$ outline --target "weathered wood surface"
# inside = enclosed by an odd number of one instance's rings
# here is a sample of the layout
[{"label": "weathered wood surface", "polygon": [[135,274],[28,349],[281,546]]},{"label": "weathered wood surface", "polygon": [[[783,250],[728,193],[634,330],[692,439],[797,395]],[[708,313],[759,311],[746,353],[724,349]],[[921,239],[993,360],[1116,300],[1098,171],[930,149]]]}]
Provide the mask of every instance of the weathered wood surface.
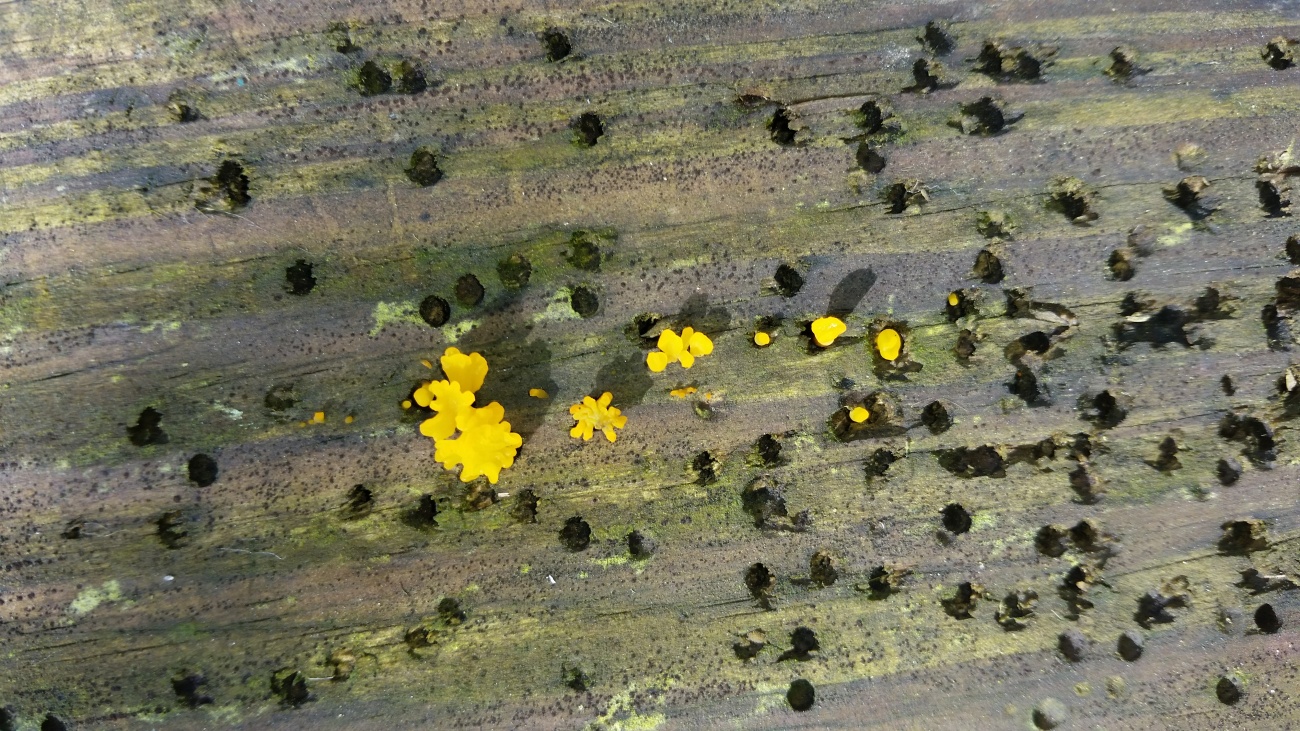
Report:
[{"label": "weathered wood surface", "polygon": [[[1270,38],[1300,36],[1296,8],[1265,2],[1184,3],[569,2],[15,2],[0,8],[0,462],[0,701],[24,730],[52,714],[72,728],[1033,728],[1032,710],[1050,696],[1069,708],[1069,728],[1279,729],[1300,726],[1296,591],[1242,586],[1242,570],[1299,577],[1296,454],[1278,381],[1292,358],[1288,331],[1271,344],[1260,311],[1275,300],[1294,219],[1261,209],[1256,160],[1288,148],[1299,131],[1300,69],[1272,69],[1260,55]],[[511,496],[475,511],[398,404],[427,372],[419,363],[452,343],[483,352],[493,367],[483,393],[502,404],[526,443],[496,489]],[[1120,343],[1121,302],[1132,291],[1190,312],[1210,285],[1229,297],[1181,343]],[[1022,358],[1047,393],[1032,406],[1012,393],[1008,343],[1059,323],[1008,315],[1003,292],[1016,287],[1078,318],[1045,355]],[[649,375],[629,326],[641,312],[708,331],[718,348],[692,370]],[[894,393],[907,431],[850,442],[835,440],[826,421],[852,389]],[[956,477],[939,464],[945,449],[995,444],[1005,454],[1056,436],[1057,454],[1007,466],[1004,477]],[[1059,49],[1039,80],[997,80],[971,70],[986,40]],[[567,405],[607,388],[631,420],[616,444],[570,440]],[[781,485],[791,513],[810,511],[806,531],[756,529],[740,492],[764,471]],[[1148,589],[1190,597],[1171,622],[1150,625],[1144,657],[1126,663],[1114,651]],[[882,316],[905,322],[916,374],[881,380],[864,334]],[[952,86],[908,93],[925,23],[948,21],[957,47],[942,59]],[[1056,558],[1034,546],[1041,527],[1089,519],[1113,537],[1108,561],[1073,546]],[[422,69],[426,91],[361,96],[357,73],[367,60]],[[999,135],[967,137],[947,122],[983,95],[1025,115]],[[873,98],[893,106],[893,127],[872,137],[887,165],[876,175],[858,167],[859,106]],[[1254,416],[1277,432],[1277,456],[1251,459],[1219,432],[1226,415]],[[1095,192],[1096,221],[1078,226],[1048,206],[1050,184],[1071,175]],[[1208,178],[1218,209],[1197,223],[1163,191],[1192,174]],[[847,299],[849,337],[812,354],[801,327]],[[1155,236],[1129,281],[1117,281],[1106,263],[1136,225]],[[1079,401],[1107,389],[1131,398],[1126,419],[1112,427],[1085,420]],[[1266,520],[1268,547],[1238,554],[1220,548],[1223,522]],[[564,254],[577,230],[599,231],[606,256],[597,273],[571,267]],[[1023,588],[1040,596],[1025,629],[1007,632],[994,618],[1001,598]],[[228,160],[243,166],[251,201],[234,209],[207,181]],[[887,214],[880,192],[906,180],[923,180],[929,199],[904,215]],[[1059,586],[1076,563],[1100,572],[1075,619]],[[912,569],[898,591],[882,600],[860,590],[877,565]],[[419,146],[438,152],[443,179],[421,188],[403,172]],[[532,280],[518,293],[503,288],[495,263],[516,252],[531,259]],[[777,575],[769,611],[749,596],[743,576],[758,561]],[[159,412],[167,442],[135,446],[127,434],[147,406]],[[957,325],[944,318],[944,297],[960,287],[979,297],[979,314]],[[296,706],[271,690],[278,670],[302,671],[311,699]],[[942,604],[967,580],[990,593],[961,621]],[[778,660],[796,626],[814,629],[821,648],[806,659]],[[585,552],[566,551],[557,533],[580,514],[595,532]],[[1014,236],[993,242],[976,229],[978,211],[1008,213]],[[428,294],[453,303],[450,323],[430,329],[416,311]],[[206,488],[187,480],[187,462],[198,452],[214,457],[220,476]],[[972,279],[972,264],[990,246],[1006,270],[1000,285]],[[483,305],[463,308],[451,292],[467,271],[487,287]],[[571,120],[590,111],[605,129],[594,147],[575,145]],[[944,535],[939,511],[955,502],[974,515],[969,533]],[[762,628],[772,645],[747,662],[732,651],[739,634]],[[1084,460],[1106,493],[1090,504],[1067,476]],[[840,579],[822,588],[809,581],[811,555],[830,552]],[[568,34],[573,54],[550,63],[538,34],[550,27]],[[813,709],[791,711],[784,694],[795,677],[815,684]],[[934,435],[919,421],[923,406],[939,399],[956,422]],[[1092,642],[1078,663],[1062,658],[1057,636],[1076,628]],[[1143,73],[1112,79],[1109,52],[1128,45]],[[623,538],[637,528],[658,542],[653,558],[631,560]],[[771,348],[750,345],[756,317],[784,317]],[[716,483],[698,484],[688,467],[703,450],[721,462]],[[765,468],[753,448],[761,434],[777,434],[784,463]],[[403,518],[426,493],[439,501],[436,528]],[[772,278],[780,263],[800,270],[806,284],[787,299]],[[541,498],[535,524],[516,521],[514,498],[528,488]],[[599,312],[582,319],[568,305],[578,284],[597,293]],[[961,326],[984,337],[967,365],[952,353]],[[285,269],[310,262],[315,288],[293,295]],[[1283,620],[1279,633],[1259,631],[1252,614],[1267,601]],[[869,480],[863,466],[882,447],[903,458]],[[1157,470],[1160,441],[1173,436],[1181,469]],[[768,124],[784,106],[794,138],[778,145]],[[1240,482],[1219,484],[1220,457],[1245,463]],[[1215,697],[1225,673],[1245,687],[1235,705]],[[355,656],[350,676],[332,681],[331,653]],[[354,484],[372,491],[370,511],[348,509]],[[438,614],[445,598],[460,602],[463,624]],[[431,645],[412,649],[409,630],[430,629]],[[187,700],[172,681],[205,678]],[[587,675],[585,692],[565,685],[574,667]],[[691,381],[700,391],[689,400],[667,392]],[[1091,457],[1070,446],[1091,433]],[[692,402],[708,392],[712,419]]]}]

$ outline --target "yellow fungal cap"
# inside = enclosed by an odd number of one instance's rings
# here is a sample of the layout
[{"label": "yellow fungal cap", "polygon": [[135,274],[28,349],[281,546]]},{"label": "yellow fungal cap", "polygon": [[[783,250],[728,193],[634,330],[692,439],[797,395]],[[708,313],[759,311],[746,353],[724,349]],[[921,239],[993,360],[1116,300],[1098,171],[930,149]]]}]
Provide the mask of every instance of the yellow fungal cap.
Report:
[{"label": "yellow fungal cap", "polygon": [[947,302],[949,306],[956,307],[959,302],[959,297],[956,291],[948,294],[947,298]]},{"label": "yellow fungal cap", "polygon": [[312,421],[316,423],[325,423],[325,411],[318,411],[313,414]]},{"label": "yellow fungal cap", "polygon": [[470,410],[474,400],[474,394],[464,390],[458,382],[442,380],[426,384],[423,388],[430,396],[430,400],[420,405],[426,405],[434,411],[435,415],[420,424],[420,434],[438,441],[451,437],[458,427],[458,419]]},{"label": "yellow fungal cap", "polygon": [[698,390],[693,386],[686,386],[680,388],[674,389],[670,391],[670,395],[679,398],[684,398],[696,392]]},{"label": "yellow fungal cap", "polygon": [[448,347],[440,359],[443,370],[449,381],[459,384],[462,390],[471,394],[477,392],[481,387],[488,371],[488,365],[486,359],[479,353],[464,354],[455,347]]},{"label": "yellow fungal cap", "polygon": [[609,442],[615,442],[617,436],[615,429],[625,427],[628,418],[622,415],[619,409],[611,406],[612,396],[611,392],[604,392],[598,400],[588,396],[581,402],[570,407],[570,412],[577,423],[570,431],[571,437],[589,441],[597,430],[603,432]]},{"label": "yellow fungal cap", "polygon": [[876,347],[881,357],[887,361],[893,361],[898,358],[901,351],[902,343],[902,339],[899,333],[893,328],[885,328],[876,337]]},{"label": "yellow fungal cap", "polygon": [[467,408],[457,416],[455,427],[461,432],[455,439],[445,438],[435,440],[435,459],[450,471],[461,464],[460,481],[468,482],[485,475],[491,484],[496,484],[502,469],[512,466],[518,449],[522,442],[522,436],[511,431],[511,425],[503,420],[504,408],[496,401],[483,408]]},{"label": "yellow fungal cap", "polygon": [[761,347],[767,347],[772,341],[771,337],[767,332],[759,331],[754,334],[753,341],[756,346]]},{"label": "yellow fungal cap", "polygon": [[345,424],[350,424],[354,422],[355,419],[353,415],[347,415],[344,420]]},{"label": "yellow fungal cap", "polygon": [[546,399],[550,397],[547,391],[541,388],[534,387],[529,389],[529,396],[535,398],[542,399]]},{"label": "yellow fungal cap", "polygon": [[841,335],[847,330],[847,326],[841,319],[831,316],[815,319],[811,324],[811,329],[816,343],[822,347],[828,347]]},{"label": "yellow fungal cap", "polygon": [[402,401],[401,405],[404,410],[412,408],[412,404],[411,400],[407,399]]},{"label": "yellow fungal cap", "polygon": [[714,347],[712,342],[704,333],[695,331],[692,327],[685,327],[680,335],[671,330],[664,330],[658,340],[658,350],[647,354],[647,365],[652,372],[662,372],[670,363],[679,362],[683,368],[691,368],[696,358],[706,356],[712,353]]},{"label": "yellow fungal cap", "polygon": [[870,416],[869,410],[860,405],[852,408],[849,412],[849,417],[853,422],[861,424],[867,421]]}]

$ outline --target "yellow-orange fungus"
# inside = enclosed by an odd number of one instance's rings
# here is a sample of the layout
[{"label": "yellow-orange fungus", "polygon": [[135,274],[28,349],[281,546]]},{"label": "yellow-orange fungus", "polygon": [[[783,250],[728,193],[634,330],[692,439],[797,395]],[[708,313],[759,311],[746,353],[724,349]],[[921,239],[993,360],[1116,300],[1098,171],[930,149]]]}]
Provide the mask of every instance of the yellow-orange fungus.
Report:
[{"label": "yellow-orange fungus", "polygon": [[493,402],[482,408],[467,408],[458,414],[454,427],[460,430],[460,435],[453,439],[445,438],[435,440],[435,460],[442,464],[445,469],[452,470],[458,465],[462,467],[460,477],[461,482],[468,482],[485,475],[490,483],[496,484],[502,469],[512,466],[518,449],[522,443],[522,436],[512,432],[510,423],[503,421],[504,409],[499,403]]},{"label": "yellow-orange fungus", "polygon": [[864,406],[856,406],[849,411],[849,417],[853,422],[861,424],[868,420],[870,413]]},{"label": "yellow-orange fungus", "polygon": [[684,398],[696,392],[698,390],[693,386],[687,386],[679,388],[670,391],[670,395],[679,398]]},{"label": "yellow-orange fungus", "polygon": [[480,389],[488,371],[488,365],[486,359],[479,353],[464,354],[456,348],[448,347],[440,360],[444,373],[449,381],[459,384],[462,390],[469,393],[475,393]]},{"label": "yellow-orange fungus", "polygon": [[344,421],[346,424],[350,424],[354,422],[355,419],[353,415],[349,415],[345,417]]},{"label": "yellow-orange fungus", "polygon": [[893,361],[898,358],[902,345],[902,339],[899,333],[895,330],[891,328],[885,328],[876,337],[876,348],[882,358],[888,361]]},{"label": "yellow-orange fungus", "polygon": [[609,442],[616,442],[616,429],[625,427],[628,417],[621,415],[620,409],[610,406],[613,395],[609,392],[604,392],[597,400],[589,396],[585,397],[581,403],[570,406],[570,412],[577,423],[570,431],[571,437],[590,440],[596,431],[602,431]]},{"label": "yellow-orange fungus", "polygon": [[829,316],[816,319],[811,324],[811,330],[817,344],[822,347],[828,347],[841,335],[847,330],[846,324],[837,317]]},{"label": "yellow-orange fungus", "polygon": [[529,389],[529,396],[534,398],[543,399],[549,398],[548,392],[541,388],[534,387]]},{"label": "yellow-orange fungus", "polygon": [[772,341],[770,334],[760,331],[754,334],[753,342],[760,347],[767,347]]},{"label": "yellow-orange fungus", "polygon": [[325,412],[322,411],[314,412],[312,421],[316,423],[325,423]]},{"label": "yellow-orange fungus", "polygon": [[652,372],[662,372],[670,363],[680,362],[683,368],[691,368],[696,358],[710,355],[713,350],[713,343],[704,333],[695,331],[692,327],[684,327],[680,335],[671,330],[663,331],[658,340],[658,350],[647,354],[647,365]]},{"label": "yellow-orange fungus", "polygon": [[425,359],[427,360],[421,360],[421,364],[425,367],[430,369],[434,368],[432,364],[429,360]]},{"label": "yellow-orange fungus", "polygon": [[409,399],[401,401],[401,405],[404,410],[412,408],[412,403]]},{"label": "yellow-orange fungus", "polygon": [[959,298],[957,293],[953,292],[948,295],[947,300],[949,306],[956,307],[959,302]]},{"label": "yellow-orange fungus", "polygon": [[421,434],[436,441],[449,438],[457,430],[457,419],[469,410],[474,401],[474,394],[464,391],[460,384],[443,380],[426,384],[420,389],[426,393],[423,402],[417,390],[417,401],[435,411],[435,416],[425,420],[420,426]]}]

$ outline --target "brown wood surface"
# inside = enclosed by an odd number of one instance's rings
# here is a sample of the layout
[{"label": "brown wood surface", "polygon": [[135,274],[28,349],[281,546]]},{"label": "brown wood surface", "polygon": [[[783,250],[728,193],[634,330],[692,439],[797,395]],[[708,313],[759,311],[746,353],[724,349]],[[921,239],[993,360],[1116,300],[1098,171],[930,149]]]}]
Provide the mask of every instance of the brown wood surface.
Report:
[{"label": "brown wood surface", "polygon": [[[1287,152],[1300,132],[1300,69],[1265,58],[1269,41],[1300,37],[1300,13],[1288,3],[864,2],[614,2],[208,2],[17,0],[0,5],[0,700],[15,728],[239,728],[938,729],[1047,727],[1046,698],[1067,707],[1063,728],[1300,729],[1297,459],[1284,374],[1293,357],[1286,239],[1300,232],[1287,208],[1269,212],[1258,185],[1290,186]],[[481,395],[500,402],[525,444],[497,485],[466,487],[439,466],[403,400],[450,344],[484,353],[492,367]],[[690,324],[717,344],[692,370],[650,374],[643,361],[659,329]],[[842,403],[877,390],[898,401],[898,426],[842,441],[827,424]],[[608,390],[630,420],[616,443],[570,439],[568,405]],[[757,527],[741,496],[754,479],[768,479],[808,524]],[[1045,555],[1035,544],[1042,527],[1087,521],[1101,527],[1100,550]],[[426,90],[362,95],[357,81],[367,61],[390,70],[403,59],[425,76]],[[949,122],[984,96],[1023,116],[995,135],[967,135]],[[988,41],[1048,62],[1036,79],[974,70]],[[871,334],[886,321],[902,328],[917,371],[903,374],[872,358]],[[954,450],[986,445],[1010,460],[1001,476],[960,477],[944,467]],[[1091,192],[1094,220],[1072,222],[1051,204],[1064,176]],[[830,311],[845,313],[849,334],[823,352],[809,346],[805,324]],[[1023,629],[1007,630],[994,619],[1002,598],[1021,589],[1040,597]],[[1186,599],[1168,622],[1139,626],[1139,601],[1149,590]],[[1206,217],[1174,206],[1165,190],[1204,175]],[[574,268],[565,255],[580,230],[602,247],[599,272]],[[1239,549],[1220,540],[1229,520],[1263,520],[1264,540]],[[228,162],[248,177],[248,201],[231,203],[211,181]],[[421,187],[405,171],[419,147],[435,152],[442,178]],[[944,611],[962,581],[988,592],[965,620]],[[1080,612],[1059,587],[1075,565],[1095,572]],[[1233,417],[1272,432],[1276,450],[1225,437]],[[1128,413],[1117,425],[1086,417],[1102,390],[1119,396]],[[524,288],[506,289],[496,265],[516,253],[532,262]],[[868,579],[878,566],[911,571],[889,597],[872,596]],[[757,561],[777,576],[766,609],[743,581]],[[883,195],[917,180],[927,200],[891,215]],[[558,533],[576,515],[594,531],[585,551],[565,550]],[[930,20],[945,24],[956,48],[940,56],[917,40]],[[1012,352],[1019,337],[1065,324],[1044,354]],[[909,91],[920,58],[945,65],[940,88]],[[893,108],[886,130],[863,131],[859,108],[873,100]],[[430,294],[451,303],[451,321],[433,329],[417,313]],[[1008,388],[1019,366],[1034,374],[1043,394],[1031,404]],[[146,408],[159,412],[165,440],[128,438]],[[466,308],[452,293],[467,272],[487,289],[482,304]],[[186,477],[195,454],[212,456],[220,474],[202,488]],[[817,689],[811,710],[792,711],[785,692],[800,677]],[[1163,305],[1188,325],[1138,343]],[[1124,630],[1142,630],[1146,653],[1129,663],[1114,648]],[[940,511],[957,502],[973,516],[969,533],[946,532]],[[577,144],[572,124],[586,112],[604,124],[596,145]],[[945,297],[959,288],[978,310],[955,324],[945,316]],[[985,248],[1004,266],[1002,282],[982,283],[972,269]],[[784,660],[796,627],[814,629],[820,649]],[[933,434],[920,416],[936,400],[954,417],[952,429]],[[652,558],[630,558],[625,537],[635,528],[656,541]],[[1004,212],[1015,229],[1002,237],[976,225],[981,211]],[[1089,641],[1080,661],[1064,658],[1058,637],[1075,629]],[[579,285],[598,296],[595,316],[581,318],[569,304]],[[732,644],[761,628],[769,645],[743,661]],[[542,33],[564,32],[573,52],[548,62]],[[308,698],[273,690],[273,677],[298,671]],[[295,295],[286,270],[310,263],[315,287]],[[773,276],[782,263],[801,273],[803,288],[783,294]],[[766,433],[781,445],[781,463],[764,465],[754,445]],[[1135,74],[1107,74],[1119,46],[1137,54]],[[812,581],[810,558],[830,554],[838,580]],[[437,499],[436,527],[411,519],[422,494]],[[539,497],[535,523],[519,520],[516,501],[524,489]],[[952,352],[963,327],[981,339],[968,363]],[[886,159],[878,174],[858,166],[863,140]],[[762,317],[779,319],[768,349],[751,342]],[[713,483],[691,468],[705,451],[719,466]],[[1236,484],[1220,483],[1220,458],[1243,465]],[[1267,602],[1283,623],[1270,633],[1254,617]],[[661,318],[643,340],[630,330],[645,312]],[[1108,265],[1117,250],[1135,269],[1127,280]],[[1127,321],[1121,311],[1130,292],[1146,309]],[[869,477],[879,449],[900,459]],[[1096,495],[1069,477],[1086,464]],[[1240,700],[1220,701],[1223,682],[1240,684]],[[355,485],[370,491],[370,505],[349,506]],[[1047,439],[1056,453],[1016,461]],[[1007,301],[1012,291],[1035,304],[1017,314]],[[771,129],[777,114],[789,120],[790,140]],[[1159,459],[1171,436],[1179,466]],[[1279,308],[1273,333],[1260,312]]]}]

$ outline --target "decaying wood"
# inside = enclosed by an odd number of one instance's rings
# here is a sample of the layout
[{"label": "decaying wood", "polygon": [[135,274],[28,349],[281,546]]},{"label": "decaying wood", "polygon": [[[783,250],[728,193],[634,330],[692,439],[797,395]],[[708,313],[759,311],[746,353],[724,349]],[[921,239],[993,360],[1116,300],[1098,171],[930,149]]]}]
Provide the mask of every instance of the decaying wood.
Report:
[{"label": "decaying wood", "polygon": [[[683,2],[75,3],[24,0],[0,14],[0,506],[0,728],[158,728],[1263,728],[1300,726],[1295,628],[1300,625],[1293,317],[1300,295],[1287,273],[1300,261],[1291,201],[1300,82],[1295,9],[1272,3],[1068,3]],[[451,345],[484,353],[492,368],[481,395],[502,404],[525,446],[497,485],[464,485],[438,466],[402,402],[429,372],[420,363]],[[692,325],[717,346],[692,369],[649,374],[643,362],[660,329]],[[608,389],[630,420],[616,443],[570,439],[568,405]],[[849,332],[825,351],[809,344],[808,321],[838,313]],[[906,338],[901,368],[873,356],[872,335],[890,326]],[[845,409],[866,400],[878,416],[859,428]],[[589,545],[562,530],[576,517],[591,529]]]}]

